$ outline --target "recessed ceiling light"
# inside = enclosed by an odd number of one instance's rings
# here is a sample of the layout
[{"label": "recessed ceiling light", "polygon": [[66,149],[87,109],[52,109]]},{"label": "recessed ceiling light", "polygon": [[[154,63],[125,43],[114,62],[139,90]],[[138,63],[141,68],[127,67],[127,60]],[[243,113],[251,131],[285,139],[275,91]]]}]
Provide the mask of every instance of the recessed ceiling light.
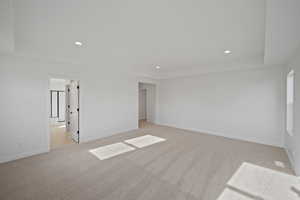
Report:
[{"label": "recessed ceiling light", "polygon": [[229,50],[225,50],[224,53],[226,54],[230,54],[232,52]]},{"label": "recessed ceiling light", "polygon": [[156,66],[156,69],[160,69],[160,66]]},{"label": "recessed ceiling light", "polygon": [[75,44],[77,46],[82,46],[82,42],[78,41],[76,41]]}]

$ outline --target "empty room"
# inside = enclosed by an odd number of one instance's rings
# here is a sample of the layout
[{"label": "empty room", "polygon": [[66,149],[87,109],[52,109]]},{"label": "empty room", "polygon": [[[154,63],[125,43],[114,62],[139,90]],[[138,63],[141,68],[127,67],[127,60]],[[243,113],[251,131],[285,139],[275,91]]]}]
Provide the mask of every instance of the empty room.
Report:
[{"label": "empty room", "polygon": [[300,68],[300,0],[294,0],[129,0],[0,0],[0,196],[1,200],[211,200],[300,200]]}]

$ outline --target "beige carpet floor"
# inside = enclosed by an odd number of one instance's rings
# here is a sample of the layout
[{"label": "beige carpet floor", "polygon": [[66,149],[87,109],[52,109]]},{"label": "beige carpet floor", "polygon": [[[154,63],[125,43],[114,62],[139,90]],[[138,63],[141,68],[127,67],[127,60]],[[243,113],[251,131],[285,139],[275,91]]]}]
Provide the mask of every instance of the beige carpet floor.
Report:
[{"label": "beige carpet floor", "polygon": [[66,128],[64,123],[59,123],[50,126],[50,149],[54,149],[59,148],[67,144],[75,144],[75,141],[72,139],[71,134],[71,133],[66,132]]},{"label": "beige carpet floor", "polygon": [[147,122],[147,120],[139,120],[139,128],[150,128],[155,124],[150,123],[152,122]]},{"label": "beige carpet floor", "polygon": [[[160,200],[193,200],[197,199],[206,200],[216,200],[227,187],[227,183],[243,163],[248,163],[287,174],[293,175],[287,156],[283,149],[275,147],[230,139],[162,126],[151,125],[145,128],[116,135],[88,143],[67,145],[62,148],[56,149],[48,153],[14,161],[8,163],[0,164],[0,200],[26,199],[37,200],[56,200],[60,199],[73,200],[136,200]],[[164,138],[166,141],[142,148],[105,160],[100,160],[91,154],[88,150],[148,134]],[[274,162],[279,161],[285,164],[285,168],[277,167]],[[250,196],[244,199],[252,199]]]}]

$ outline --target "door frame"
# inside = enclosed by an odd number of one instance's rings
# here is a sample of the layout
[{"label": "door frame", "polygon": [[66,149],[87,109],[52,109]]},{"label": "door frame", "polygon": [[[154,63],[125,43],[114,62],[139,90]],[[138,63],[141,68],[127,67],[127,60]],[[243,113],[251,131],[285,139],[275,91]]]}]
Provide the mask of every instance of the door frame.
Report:
[{"label": "door frame", "polygon": [[[51,123],[49,115],[50,111],[51,113],[50,100],[50,79],[59,79],[70,80],[74,80],[78,82],[78,84],[79,86],[81,82],[79,77],[75,76],[73,77],[65,75],[57,74],[49,74],[45,80],[45,86],[46,84],[45,91],[45,100],[44,102],[46,103],[45,108],[46,106],[45,119],[45,127],[46,133],[45,131],[46,137],[47,148],[47,152],[50,152],[51,148],[50,147],[51,138],[50,137],[51,132],[50,127]],[[81,112],[82,108],[81,102],[82,94],[81,96],[82,87],[80,87],[80,90],[78,94],[78,102],[80,110]],[[79,128],[82,127],[82,120],[80,119],[81,115],[79,115],[81,113],[78,113],[78,121],[79,121],[78,126]],[[79,129],[80,131],[78,142],[79,145],[80,143],[82,134],[82,130]]]},{"label": "door frame", "polygon": [[[137,103],[138,101],[137,110],[138,108],[137,113],[137,128],[139,128],[139,94],[140,84],[148,84],[154,86],[154,93],[155,97],[154,104],[155,102],[154,109],[154,116],[153,123],[158,124],[158,93],[159,89],[158,88],[159,86],[158,82],[151,80],[146,79],[142,79],[137,81]],[[146,95],[148,95],[148,92],[146,92]],[[147,98],[147,96],[145,97]],[[145,100],[147,101],[147,99]]]},{"label": "door frame", "polygon": [[[76,90],[77,89],[78,90],[77,93],[77,99],[78,105],[76,110],[77,112],[77,117],[78,115],[77,120],[78,120],[77,125],[77,141],[74,141],[79,144],[80,142],[80,109],[81,111],[80,104],[80,85],[79,81],[75,80],[71,80],[71,81],[75,81],[77,86]],[[69,89],[70,89],[66,84],[66,88],[68,88],[67,94],[65,95],[69,95],[70,90]],[[69,109],[69,105],[68,104],[67,109]],[[66,128],[68,125],[69,124],[66,124]],[[66,123],[68,123],[67,121]],[[69,120],[69,117],[68,118]]]}]

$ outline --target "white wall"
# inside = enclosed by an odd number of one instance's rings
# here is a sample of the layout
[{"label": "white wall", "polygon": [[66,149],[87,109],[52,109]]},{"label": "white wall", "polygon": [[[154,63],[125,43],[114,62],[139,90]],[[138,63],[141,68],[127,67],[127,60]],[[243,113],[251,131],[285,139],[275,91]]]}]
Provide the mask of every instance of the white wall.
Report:
[{"label": "white wall", "polygon": [[156,85],[154,84],[144,83],[140,83],[139,86],[140,90],[146,90],[146,117],[147,121],[152,122],[150,123],[155,123],[156,121],[157,104],[156,89]]},{"label": "white wall", "polygon": [[266,0],[266,8],[265,25],[266,23],[265,32],[265,40],[264,63],[267,64],[275,64],[282,63],[286,64],[298,48],[300,44],[300,36],[299,38],[300,30],[299,22],[300,14],[300,0]]},{"label": "white wall", "polygon": [[295,76],[294,83],[294,120],[293,124],[294,124],[293,136],[290,136],[286,131],[285,134],[285,146],[286,148],[291,161],[294,166],[295,171],[299,176],[300,174],[300,116],[300,92],[299,94],[300,82],[299,76],[300,74],[300,50],[299,52],[291,61],[288,65],[285,75],[285,77],[287,76],[288,72],[292,69],[293,69],[295,73],[294,78]]},{"label": "white wall", "polygon": [[13,13],[13,4],[12,0],[1,0],[0,3],[0,49],[0,53],[9,53],[14,51],[15,45],[15,40],[14,36],[15,32],[15,27]]},{"label": "white wall", "polygon": [[218,73],[214,73],[192,77],[171,79],[161,81],[159,87],[159,123],[166,125],[208,133],[239,139],[279,146],[283,146],[284,118],[284,87],[283,68],[266,68],[264,69],[258,69]]},{"label": "white wall", "polygon": [[[1,92],[0,115],[1,138],[0,143],[0,162],[11,160],[21,157],[49,151],[49,123],[48,119],[49,99],[49,81],[50,77],[79,80],[81,88],[80,102],[81,106],[81,119],[80,123],[81,129],[80,138],[82,142],[107,136],[120,132],[138,128],[138,83],[139,79],[132,75],[117,70],[101,68],[97,66],[87,66],[52,63],[39,60],[31,60],[20,57],[10,56],[0,56],[0,88]],[[225,135],[225,136],[281,146],[283,141],[284,121],[284,97],[283,93],[284,77],[281,69],[267,69],[218,73],[187,78],[164,80],[155,87],[158,93],[154,99],[158,98],[160,111],[154,115],[152,120],[158,120],[155,116],[159,113],[159,122],[174,126]]]},{"label": "white wall", "polygon": [[78,80],[80,81],[81,90],[80,103],[81,107],[80,118],[81,131],[80,136],[82,142],[107,136],[124,131],[138,128],[138,80],[133,76],[119,70],[108,69],[104,69],[99,66],[77,65],[60,64],[41,61],[35,61],[19,57],[11,56],[0,56],[0,89],[1,93],[0,110],[0,125],[1,129],[0,152],[0,163],[29,155],[49,151],[49,123],[48,119],[49,115],[49,78],[53,77]]}]

